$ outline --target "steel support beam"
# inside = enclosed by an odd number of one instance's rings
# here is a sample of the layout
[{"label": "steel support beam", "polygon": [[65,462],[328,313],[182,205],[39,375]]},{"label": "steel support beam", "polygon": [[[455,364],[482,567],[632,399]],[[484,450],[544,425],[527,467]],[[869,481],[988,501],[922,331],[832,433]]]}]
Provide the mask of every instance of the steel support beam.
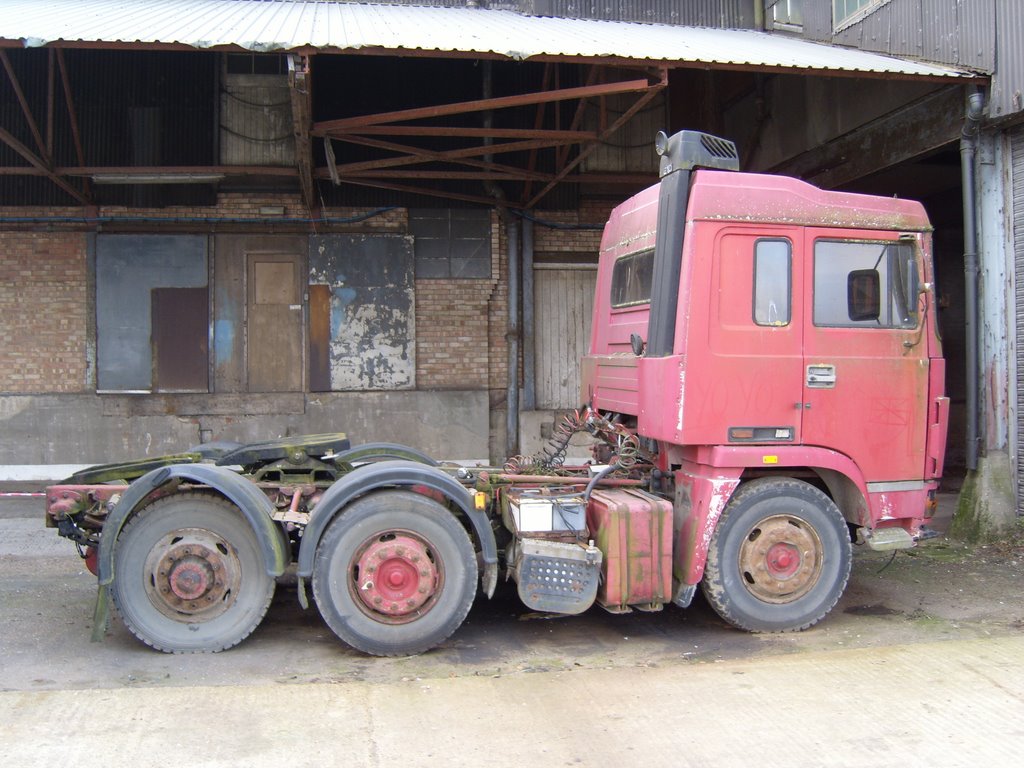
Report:
[{"label": "steel support beam", "polygon": [[319,208],[313,179],[312,146],[310,128],[312,121],[309,64],[309,58],[293,54],[288,56],[288,81],[290,90],[295,141],[295,156],[302,197],[305,204],[311,215]]},{"label": "steel support beam", "polygon": [[313,135],[323,135],[346,131],[366,126],[440,117],[494,109],[532,105],[542,103],[577,99],[593,96],[646,91],[650,86],[647,79],[610,83],[596,86],[569,88],[550,91],[499,97],[374,114],[315,123],[312,130]]},{"label": "steel support beam", "polygon": [[605,129],[600,132],[598,140],[583,146],[575,158],[556,173],[555,177],[539,192],[529,201],[523,207],[529,209],[536,207],[537,203],[585,159],[600,147],[603,142],[616,132],[667,86],[668,82],[667,70],[662,70],[662,77],[660,82],[647,87],[634,104]]},{"label": "steel support beam", "polygon": [[89,205],[90,201],[82,192],[73,186],[67,181],[48,167],[45,162],[5,129],[0,126],[0,140],[9,146],[45,176],[83,205]]},{"label": "steel support beam", "polygon": [[21,108],[26,121],[36,143],[41,158],[48,164],[52,163],[47,146],[32,114],[26,98],[7,54],[6,50],[0,49],[0,61],[3,65]]},{"label": "steel support beam", "polygon": [[766,170],[772,173],[799,177],[825,189],[833,189],[960,140],[960,126],[953,121],[936,117],[962,113],[963,107],[963,90],[959,85],[936,91],[883,117],[859,127],[835,139]]}]

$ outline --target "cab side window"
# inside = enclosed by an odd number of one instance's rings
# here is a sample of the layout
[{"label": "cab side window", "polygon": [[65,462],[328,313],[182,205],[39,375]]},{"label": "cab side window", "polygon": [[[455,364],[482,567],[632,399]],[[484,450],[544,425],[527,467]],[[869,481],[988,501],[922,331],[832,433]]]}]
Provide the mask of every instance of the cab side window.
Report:
[{"label": "cab side window", "polygon": [[650,249],[621,257],[614,263],[611,288],[611,306],[616,309],[650,302],[652,289],[654,257],[654,250]]},{"label": "cab side window", "polygon": [[816,326],[912,329],[918,326],[918,268],[913,244],[901,241],[882,242],[819,240],[814,245],[814,298],[813,321]]},{"label": "cab side window", "polygon": [[791,318],[791,280],[792,250],[789,240],[773,240],[763,239],[756,242],[754,256],[754,272],[753,309],[754,321],[757,325],[778,327],[789,325]]}]

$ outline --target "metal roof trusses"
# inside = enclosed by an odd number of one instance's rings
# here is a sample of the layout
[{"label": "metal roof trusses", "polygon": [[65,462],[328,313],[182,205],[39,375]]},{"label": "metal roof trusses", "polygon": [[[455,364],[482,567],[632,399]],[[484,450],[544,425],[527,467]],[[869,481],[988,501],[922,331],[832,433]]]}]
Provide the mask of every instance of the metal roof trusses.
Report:
[{"label": "metal roof trusses", "polygon": [[[522,184],[518,205],[531,209],[560,182],[579,182],[583,179],[569,175],[593,152],[668,85],[667,69],[643,70],[644,78],[597,82],[607,76],[609,70],[591,65],[585,86],[562,88],[557,86],[557,65],[547,64],[541,91],[320,121],[312,125],[311,134],[324,140],[328,174],[335,184],[346,183],[449,198],[489,205],[506,204],[502,198],[472,195],[407,184],[401,181],[478,180],[484,182],[517,182]],[[371,147],[393,153],[391,157],[341,164],[335,163],[334,141]],[[536,107],[534,127],[494,128],[491,116],[498,109]],[[567,101],[579,102],[569,126],[557,127],[543,129],[546,105]],[[604,97],[620,94],[636,94],[633,103],[610,123],[604,107]],[[437,137],[462,139],[466,145],[456,149],[434,150],[406,142]],[[480,114],[480,128],[457,125],[422,125],[417,121]],[[586,103],[596,100],[601,111],[598,130],[582,129]],[[529,152],[525,168],[496,162],[494,155]],[[538,151],[555,149],[554,171],[537,171]],[[531,195],[535,184],[543,186]]]},{"label": "metal roof trusses", "polygon": [[[0,126],[0,139],[25,160],[27,165],[0,167],[0,175],[46,176],[81,206],[93,206],[91,183],[204,183],[230,177],[279,177],[295,179],[311,215],[322,207],[315,180],[380,188],[412,194],[433,196],[492,206],[501,204],[531,209],[560,183],[627,183],[635,186],[655,180],[648,174],[574,174],[580,164],[668,86],[667,68],[627,69],[589,65],[583,86],[559,87],[558,63],[547,63],[540,91],[338,118],[313,122],[310,56],[288,55],[288,77],[296,151],[296,167],[236,165],[182,166],[87,166],[62,49],[49,50],[49,72],[45,137],[31,109],[6,52],[0,48],[0,60],[20,105],[36,149],[19,140],[10,127]],[[54,165],[54,117],[57,72],[66,105],[78,166]],[[334,142],[369,147],[380,151],[381,157],[344,163],[335,161]],[[502,127],[494,126],[493,115],[501,109],[534,108],[534,119]],[[552,104],[576,101],[576,108],[568,125],[562,125],[562,111],[545,112]],[[630,94],[632,100],[624,109],[606,110],[606,97]],[[314,138],[324,141],[326,167],[314,166]],[[480,195],[463,185],[456,191],[449,182],[479,181],[483,183]],[[598,107],[597,125],[583,126],[588,104]],[[434,149],[424,145],[440,139],[461,144],[456,148]],[[517,192],[506,196],[495,184]],[[541,164],[540,152],[553,151]],[[514,156],[505,162],[496,159],[499,155]]]},{"label": "metal roof trusses", "polygon": [[54,183],[82,205],[92,205],[89,179],[83,179],[81,189],[69,182],[54,166],[55,68],[59,70],[64,98],[79,165],[84,165],[84,155],[75,108],[62,49],[49,49],[46,127],[46,136],[44,140],[20,83],[5,50],[0,49],[0,60],[20,105],[25,120],[36,144],[37,151],[25,145],[4,127],[0,125],[0,139],[24,159],[39,174],[50,178]]}]

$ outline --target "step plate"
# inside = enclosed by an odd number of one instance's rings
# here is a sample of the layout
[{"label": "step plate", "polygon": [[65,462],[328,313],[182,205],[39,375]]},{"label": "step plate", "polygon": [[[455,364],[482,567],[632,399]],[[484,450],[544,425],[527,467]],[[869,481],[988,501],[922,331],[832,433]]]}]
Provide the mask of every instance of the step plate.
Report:
[{"label": "step plate", "polygon": [[600,550],[575,543],[567,543],[535,539],[521,539],[517,552],[513,574],[517,582],[519,595],[524,604],[537,611],[567,614],[580,614],[592,605],[596,597],[601,571],[602,556]]}]

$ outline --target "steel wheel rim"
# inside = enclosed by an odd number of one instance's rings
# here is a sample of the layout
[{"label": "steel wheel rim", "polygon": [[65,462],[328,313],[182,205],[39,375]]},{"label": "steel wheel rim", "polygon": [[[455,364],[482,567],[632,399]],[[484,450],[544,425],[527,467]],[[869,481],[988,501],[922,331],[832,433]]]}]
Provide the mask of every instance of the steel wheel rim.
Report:
[{"label": "steel wheel rim", "polygon": [[353,553],[348,571],[348,586],[354,603],[365,615],[380,623],[396,625],[408,623],[424,616],[435,606],[443,590],[444,578],[443,564],[429,540],[410,530],[394,530],[376,534],[364,541]]},{"label": "steel wheel rim", "polygon": [[786,513],[764,518],[751,527],[740,546],[737,565],[742,583],[751,595],[764,602],[775,604],[790,603],[806,595],[818,583],[823,567],[823,547],[815,529],[801,518]]},{"label": "steel wheel rim", "polygon": [[176,621],[203,622],[211,620],[223,614],[235,603],[241,583],[242,566],[236,549],[223,537],[215,532],[200,528],[187,528],[173,531],[161,536],[149,551],[144,566],[144,583],[147,596],[154,607],[163,615]]}]

